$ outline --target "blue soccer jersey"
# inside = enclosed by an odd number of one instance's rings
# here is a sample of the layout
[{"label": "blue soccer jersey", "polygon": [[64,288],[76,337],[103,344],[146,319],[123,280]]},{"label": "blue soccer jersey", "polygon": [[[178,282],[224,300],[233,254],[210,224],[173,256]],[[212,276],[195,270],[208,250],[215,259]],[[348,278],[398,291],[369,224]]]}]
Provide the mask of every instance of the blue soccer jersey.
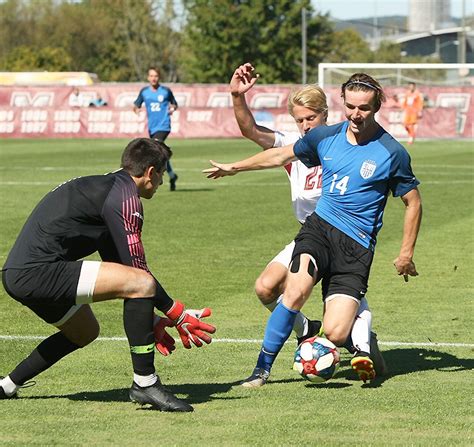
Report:
[{"label": "blue soccer jersey", "polygon": [[367,248],[374,248],[376,240],[376,236],[382,225],[383,213],[389,191],[395,196],[403,196],[419,184],[412,171],[409,155],[405,148],[381,127],[373,138],[361,145],[353,145],[347,141],[346,135],[348,121],[331,126],[322,126],[313,129],[294,145],[295,155],[308,167],[322,165],[323,170],[322,185],[322,196],[316,205],[316,213],[323,219]]},{"label": "blue soccer jersey", "polygon": [[171,131],[171,122],[169,112],[169,105],[171,104],[176,106],[177,103],[172,92],[167,86],[159,85],[158,89],[154,90],[151,86],[143,87],[134,103],[135,106],[140,107],[144,102],[146,107],[148,120],[148,127],[150,136],[159,131]]}]

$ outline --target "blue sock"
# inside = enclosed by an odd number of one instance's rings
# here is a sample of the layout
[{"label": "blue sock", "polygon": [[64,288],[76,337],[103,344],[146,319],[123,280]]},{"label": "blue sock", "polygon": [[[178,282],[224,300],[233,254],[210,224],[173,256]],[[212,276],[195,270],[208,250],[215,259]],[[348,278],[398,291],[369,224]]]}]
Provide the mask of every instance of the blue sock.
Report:
[{"label": "blue sock", "polygon": [[168,174],[170,179],[173,179],[176,175],[174,171],[170,162],[169,161],[166,164],[166,168],[167,174]]},{"label": "blue sock", "polygon": [[280,302],[273,311],[267,323],[263,342],[257,363],[257,367],[262,368],[269,372],[279,352],[291,333],[296,316],[300,312],[288,308]]}]

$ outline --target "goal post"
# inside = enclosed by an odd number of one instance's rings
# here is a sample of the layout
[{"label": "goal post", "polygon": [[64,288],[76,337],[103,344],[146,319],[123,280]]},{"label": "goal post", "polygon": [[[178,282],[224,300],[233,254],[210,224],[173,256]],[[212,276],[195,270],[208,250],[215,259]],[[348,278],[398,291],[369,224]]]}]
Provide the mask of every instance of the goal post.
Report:
[{"label": "goal post", "polygon": [[431,63],[320,63],[318,67],[318,83],[322,88],[339,85],[346,81],[353,73],[360,72],[366,73],[377,79],[384,86],[400,86],[405,85],[410,82],[414,82],[419,85],[434,86],[474,86],[474,64],[470,63],[461,64]]},{"label": "goal post", "polygon": [[343,120],[344,116],[340,101],[340,93],[341,85],[349,79],[352,74],[363,72],[375,78],[383,86],[387,99],[378,114],[378,118],[382,125],[393,135],[397,138],[403,138],[407,136],[403,124],[403,114],[399,105],[399,98],[405,94],[407,83],[414,82],[423,94],[424,102],[423,118],[418,122],[418,136],[424,138],[473,138],[474,126],[474,63],[456,64],[400,63],[320,63],[318,69],[318,83],[324,90],[328,98],[329,109],[328,122],[333,123]]}]

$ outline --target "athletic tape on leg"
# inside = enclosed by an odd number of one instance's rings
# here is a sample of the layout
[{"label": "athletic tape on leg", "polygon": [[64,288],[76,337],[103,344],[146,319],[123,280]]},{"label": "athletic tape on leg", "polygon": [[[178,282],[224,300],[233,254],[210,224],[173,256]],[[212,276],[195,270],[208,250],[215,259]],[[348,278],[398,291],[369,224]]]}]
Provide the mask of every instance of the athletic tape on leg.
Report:
[{"label": "athletic tape on leg", "polygon": [[[308,269],[307,271],[309,275],[313,278],[315,277],[315,273],[317,270],[316,266],[316,262],[314,258],[308,254],[305,255],[309,257]],[[294,257],[290,267],[290,271],[293,273],[298,273],[300,268],[301,260],[301,254],[299,254]]]}]

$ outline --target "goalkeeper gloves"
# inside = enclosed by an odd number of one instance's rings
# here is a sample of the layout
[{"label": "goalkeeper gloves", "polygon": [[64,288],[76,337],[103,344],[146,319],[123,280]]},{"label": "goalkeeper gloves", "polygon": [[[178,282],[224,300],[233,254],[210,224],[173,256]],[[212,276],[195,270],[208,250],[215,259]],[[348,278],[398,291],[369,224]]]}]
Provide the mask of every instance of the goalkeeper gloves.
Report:
[{"label": "goalkeeper gloves", "polygon": [[175,340],[165,331],[166,327],[173,327],[175,323],[168,318],[164,318],[160,317],[155,314],[154,317],[153,329],[155,341],[155,347],[162,355],[167,356],[171,354],[175,349]]},{"label": "goalkeeper gloves", "polygon": [[205,308],[197,310],[193,309],[186,310],[183,303],[179,301],[175,301],[172,307],[166,314],[174,323],[184,346],[187,350],[191,348],[191,343],[198,347],[203,346],[203,342],[209,344],[213,340],[209,334],[213,334],[216,330],[214,326],[204,323],[199,319],[211,315],[211,309]]}]

